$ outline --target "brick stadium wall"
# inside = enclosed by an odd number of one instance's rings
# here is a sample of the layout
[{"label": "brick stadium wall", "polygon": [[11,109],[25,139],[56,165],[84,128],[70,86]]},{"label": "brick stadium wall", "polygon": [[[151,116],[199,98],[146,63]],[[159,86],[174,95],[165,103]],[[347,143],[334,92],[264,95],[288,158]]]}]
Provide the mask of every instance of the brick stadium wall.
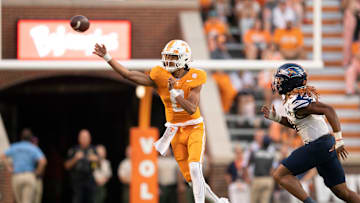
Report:
[{"label": "brick stadium wall", "polygon": [[2,51],[4,59],[11,59],[16,58],[17,48],[17,19],[70,19],[73,15],[81,14],[86,16],[91,19],[118,19],[129,20],[132,25],[132,58],[160,58],[160,52],[163,47],[170,39],[181,38],[179,19],[179,12],[186,10],[195,10],[190,8],[141,8],[131,7],[133,8],[115,7],[85,8],[61,7],[52,7],[48,8],[44,7],[18,7],[4,6],[2,10],[2,29],[3,33],[2,38]]},{"label": "brick stadium wall", "polygon": [[0,164],[0,203],[13,203],[14,201],[11,188],[11,174],[6,170],[2,164]]}]

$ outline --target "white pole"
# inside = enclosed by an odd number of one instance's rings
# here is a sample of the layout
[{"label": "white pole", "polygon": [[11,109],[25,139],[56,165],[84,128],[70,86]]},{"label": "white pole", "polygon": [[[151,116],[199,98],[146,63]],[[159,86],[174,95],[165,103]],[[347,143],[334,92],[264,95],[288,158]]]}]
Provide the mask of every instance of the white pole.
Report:
[{"label": "white pole", "polygon": [[313,9],[313,54],[313,60],[316,61],[322,61],[322,4],[321,0],[314,0]]}]

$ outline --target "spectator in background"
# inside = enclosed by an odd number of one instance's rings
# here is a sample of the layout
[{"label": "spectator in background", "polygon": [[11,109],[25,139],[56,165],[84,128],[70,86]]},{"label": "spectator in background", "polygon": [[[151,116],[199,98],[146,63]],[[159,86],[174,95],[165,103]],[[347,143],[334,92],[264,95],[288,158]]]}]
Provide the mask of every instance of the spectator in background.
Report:
[{"label": "spectator in background", "polygon": [[229,0],[215,0],[215,9],[218,16],[220,20],[226,23],[228,22],[227,18],[231,15],[231,10],[229,2]]},{"label": "spectator in background", "polygon": [[236,107],[237,109],[237,114],[243,117],[247,123],[253,126],[255,123],[255,116],[256,112],[255,111],[256,109],[255,98],[252,92],[248,90],[247,91],[243,91],[238,94],[237,99]]},{"label": "spectator in background", "polygon": [[111,165],[109,161],[106,158],[106,150],[105,146],[101,145],[97,145],[99,146],[96,146],[96,151],[99,157],[99,165],[100,166],[95,169],[94,174],[95,181],[97,185],[95,202],[98,203],[104,203],[106,198],[106,193],[107,193],[105,185],[108,182],[112,175]]},{"label": "spectator in background", "polygon": [[273,28],[272,29],[272,24],[274,16],[273,17],[273,12],[277,5],[278,1],[279,0],[266,0],[262,13],[262,17],[264,25],[264,29],[268,31],[268,32],[272,32]]},{"label": "spectator in background", "polygon": [[73,203],[95,203],[96,191],[96,185],[93,173],[99,164],[99,158],[96,151],[95,147],[91,145],[91,137],[90,132],[86,129],[82,129],[79,133],[78,138],[78,143],[80,144],[68,150],[68,158],[65,163],[65,169],[70,171],[71,182],[73,191]]},{"label": "spectator in background", "polygon": [[304,20],[305,22],[306,20],[304,13],[305,11],[304,4],[303,0],[289,0],[290,7],[292,8],[296,15],[296,21],[294,22],[297,27],[301,27]]},{"label": "spectator in background", "polygon": [[120,181],[123,185],[122,184],[121,201],[123,203],[129,203],[130,184],[131,180],[131,169],[132,171],[131,162],[131,148],[132,147],[128,146],[126,148],[126,157],[120,163],[118,169],[118,177]]},{"label": "spectator in background", "polygon": [[299,59],[305,59],[304,55],[305,53],[303,47],[303,35],[300,29],[293,26],[293,25],[292,21],[287,21],[285,29],[277,29],[275,30],[274,39],[275,43],[280,47],[280,51],[284,58],[288,60]]},{"label": "spectator in background", "polygon": [[[42,176],[47,162],[45,157],[41,149],[31,143],[32,137],[32,133],[30,129],[24,129],[21,133],[21,141],[13,144],[0,157],[8,171],[12,173],[12,187],[15,197],[17,203],[32,203],[35,201],[36,189],[36,179],[38,176]],[[8,162],[9,157],[12,161],[12,163]]]},{"label": "spectator in background", "polygon": [[201,13],[202,19],[204,22],[208,16],[208,14],[211,8],[213,1],[211,0],[199,0],[199,4],[201,9]]},{"label": "spectator in background", "polygon": [[204,24],[204,30],[206,35],[208,47],[211,55],[211,58],[216,59],[226,59],[231,58],[229,54],[225,45],[226,39],[231,36],[229,33],[228,26],[226,23],[220,20],[215,11],[211,11],[210,13],[209,11],[209,17]]},{"label": "spectator in background", "polygon": [[250,199],[249,191],[249,187],[248,186],[250,182],[247,170],[245,161],[243,157],[243,152],[241,148],[236,146],[235,151],[235,159],[228,167],[226,172],[225,179],[228,185],[229,196],[231,203],[248,203]]},{"label": "spectator in background", "polygon": [[240,70],[242,71],[235,71],[230,74],[230,78],[233,86],[238,93],[245,90],[251,89],[255,86],[255,82],[253,74],[251,71],[246,71]]},{"label": "spectator in background", "polygon": [[216,83],[218,87],[221,98],[222,104],[223,109],[224,113],[228,113],[233,104],[234,99],[237,93],[233,86],[232,85],[231,80],[228,74],[222,71],[215,71],[212,75],[212,76]]},{"label": "spectator in background", "polygon": [[258,17],[260,12],[260,6],[258,2],[254,0],[237,0],[236,3],[235,7],[235,11],[234,11],[237,17],[238,25],[241,35],[242,36],[244,36],[247,31],[254,25],[255,21]]},{"label": "spectator in background", "polygon": [[[211,59],[230,59],[231,57],[229,53],[228,52],[226,45],[225,46],[226,39],[225,35],[217,35],[214,40],[210,40],[209,42],[209,46],[210,54]],[[211,43],[216,43],[214,44]]]},{"label": "spectator in background", "polygon": [[276,151],[269,147],[271,143],[271,138],[268,136],[264,136],[259,149],[251,153],[249,163],[254,165],[254,177],[251,183],[251,203],[269,203],[273,189],[274,183],[272,176],[271,178],[271,173],[273,169],[275,162],[275,153]]},{"label": "spectator in background", "polygon": [[255,82],[254,77],[252,72],[248,71],[237,71],[239,72],[234,72],[230,74],[230,78],[234,88],[237,90],[238,94],[235,101],[236,109],[237,114],[244,117],[246,123],[247,122],[253,123],[254,122],[255,114],[255,99],[253,94],[253,90],[255,86]]},{"label": "spectator in background", "polygon": [[262,51],[264,51],[266,47],[267,47],[271,39],[270,33],[267,31],[263,29],[262,23],[260,19],[256,19],[256,20],[252,28],[253,29],[250,29],[245,33],[243,41],[245,45],[245,54],[247,59],[260,59]]},{"label": "spectator in background", "polygon": [[[35,199],[35,203],[41,203],[43,194],[43,182],[42,177],[43,173],[41,176],[37,176],[36,181]],[[31,141],[31,143],[38,147],[39,147],[39,140],[36,136],[32,136]],[[30,132],[32,135],[31,131]]]},{"label": "spectator in background", "polygon": [[355,86],[358,75],[360,75],[360,38],[359,40],[353,43],[352,46],[352,53],[353,57],[350,65],[346,71],[345,79],[346,81],[346,94],[349,95],[355,94]]},{"label": "spectator in background", "polygon": [[[249,147],[245,152],[244,154],[245,164],[247,166],[249,165],[249,161],[252,153],[253,153],[260,149],[260,148],[262,144],[263,138],[265,135],[265,131],[261,129],[256,129],[254,133],[254,139],[251,143]],[[251,180],[253,177],[253,165],[250,165],[248,168],[249,176]]]},{"label": "spectator in background", "polygon": [[277,7],[274,9],[273,14],[273,23],[276,29],[285,29],[287,25],[287,22],[290,21],[293,23],[297,22],[296,21],[296,15],[294,11],[289,4],[290,2],[285,1],[287,0],[280,0],[280,1]]},{"label": "spectator in background", "polygon": [[347,7],[345,9],[343,25],[344,23],[344,43],[343,54],[344,56],[343,65],[346,66],[351,62],[351,58],[352,42],[358,40],[360,28],[360,2],[356,0],[349,0],[347,4],[346,2]]},{"label": "spectator in background", "polygon": [[269,43],[267,48],[262,52],[262,59],[265,60],[283,60],[284,58],[279,50],[279,48],[277,44],[275,43]]},{"label": "spectator in background", "polygon": [[178,203],[177,199],[178,197],[177,193],[178,175],[178,171],[177,164],[175,160],[172,156],[171,154],[171,150],[168,150],[165,156],[160,156],[158,159],[158,179],[160,190],[160,199],[159,203]]}]

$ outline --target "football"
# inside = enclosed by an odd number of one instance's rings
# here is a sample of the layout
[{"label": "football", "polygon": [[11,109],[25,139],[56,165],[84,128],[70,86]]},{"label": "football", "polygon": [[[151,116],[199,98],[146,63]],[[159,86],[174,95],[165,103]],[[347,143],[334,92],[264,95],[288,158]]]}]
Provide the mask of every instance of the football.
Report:
[{"label": "football", "polygon": [[89,19],[88,21],[87,17],[80,15],[75,15],[77,16],[73,16],[70,21],[70,24],[73,29],[78,32],[85,32],[90,26]]}]

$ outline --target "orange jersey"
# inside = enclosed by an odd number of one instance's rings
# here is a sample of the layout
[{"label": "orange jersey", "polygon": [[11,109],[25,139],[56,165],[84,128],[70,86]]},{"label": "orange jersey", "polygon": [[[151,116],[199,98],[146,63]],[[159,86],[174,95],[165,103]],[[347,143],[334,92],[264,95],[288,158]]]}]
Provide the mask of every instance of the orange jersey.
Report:
[{"label": "orange jersey", "polygon": [[220,20],[216,19],[209,19],[211,20],[207,20],[204,25],[205,34],[207,35],[212,32],[216,33],[218,35],[223,35],[227,34],[228,31],[227,26],[225,23]]},{"label": "orange jersey", "polygon": [[275,31],[274,38],[275,43],[276,43],[283,49],[295,49],[303,45],[303,35],[300,29],[296,28],[290,30],[282,29],[278,29]]},{"label": "orange jersey", "polygon": [[[175,98],[170,98],[170,93],[168,87],[168,78],[173,77],[170,72],[166,71],[163,67],[157,66],[151,70],[150,75],[151,78],[155,83],[157,87],[157,91],[160,96],[163,103],[165,107],[166,117],[167,122],[174,123],[180,123],[195,119],[201,118],[199,107],[197,109],[195,113],[191,115],[187,112],[176,102]],[[198,69],[190,68],[189,72],[188,72],[181,78],[176,80],[174,87],[174,89],[181,90],[185,99],[189,97],[190,90],[205,83],[206,81],[206,72]]]},{"label": "orange jersey", "polygon": [[228,113],[233,103],[234,97],[236,96],[237,92],[234,88],[231,82],[231,80],[228,74],[221,72],[215,72],[212,76],[217,84],[218,85],[221,97],[223,109],[225,113]]}]

